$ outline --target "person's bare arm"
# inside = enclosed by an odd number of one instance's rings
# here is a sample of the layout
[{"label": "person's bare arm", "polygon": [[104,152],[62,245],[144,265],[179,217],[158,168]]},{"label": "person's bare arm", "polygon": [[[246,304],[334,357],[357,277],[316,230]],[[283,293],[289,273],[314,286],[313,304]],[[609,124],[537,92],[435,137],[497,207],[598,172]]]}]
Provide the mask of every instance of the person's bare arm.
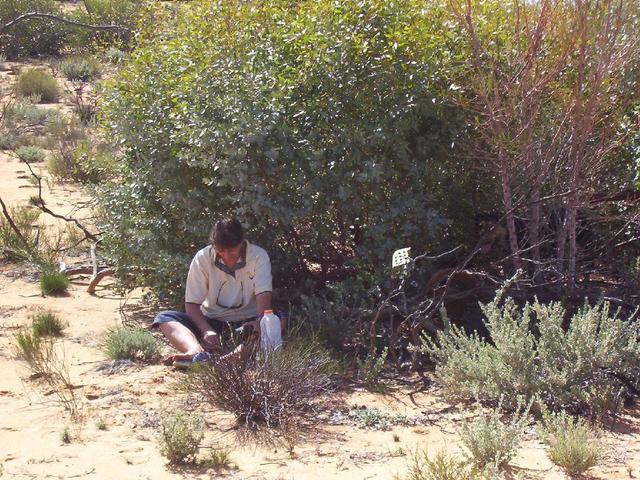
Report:
[{"label": "person's bare arm", "polygon": [[272,304],[272,292],[267,291],[256,295],[257,313],[261,317],[263,315],[265,310],[272,310],[271,302]]},{"label": "person's bare arm", "polygon": [[221,348],[221,342],[217,333],[211,329],[211,328],[200,308],[200,304],[185,302],[185,312],[196,326],[202,335],[204,346],[213,349],[217,349]]}]

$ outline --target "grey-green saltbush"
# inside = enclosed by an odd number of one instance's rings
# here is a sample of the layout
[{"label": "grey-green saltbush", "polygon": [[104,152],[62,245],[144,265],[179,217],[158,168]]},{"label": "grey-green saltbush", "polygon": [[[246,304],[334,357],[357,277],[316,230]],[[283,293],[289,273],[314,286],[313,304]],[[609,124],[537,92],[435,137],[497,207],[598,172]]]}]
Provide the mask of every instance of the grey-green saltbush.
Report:
[{"label": "grey-green saltbush", "polygon": [[117,328],[108,331],[103,340],[102,347],[108,358],[115,360],[121,359],[144,360],[150,361],[156,359],[160,356],[160,348],[158,343],[151,333],[145,330],[121,328]]},{"label": "grey-green saltbush", "polygon": [[16,154],[20,160],[28,162],[40,162],[44,160],[46,156],[46,152],[38,147],[30,146],[24,146],[16,149]]},{"label": "grey-green saltbush", "polygon": [[81,56],[70,57],[60,61],[56,66],[68,80],[75,81],[89,81],[99,73],[99,64],[93,57]]},{"label": "grey-green saltbush", "polygon": [[[491,303],[481,306],[485,316],[484,322],[490,335],[492,343],[475,334],[469,336],[460,328],[450,324],[438,334],[435,341],[425,337],[422,348],[436,363],[435,377],[450,398],[457,399],[478,397],[482,401],[495,403],[503,396],[505,405],[513,408],[519,395],[528,398],[539,397],[543,403],[557,409],[570,409],[575,412],[599,415],[617,409],[621,393],[627,389],[628,382],[633,383],[640,373],[640,323],[626,321],[611,313],[608,302],[592,306],[586,304],[571,317],[567,328],[562,328],[566,310],[557,301],[546,305],[535,302],[521,308],[509,297],[502,302],[502,290]],[[535,325],[538,333],[534,335],[532,329]]]},{"label": "grey-green saltbush", "polygon": [[203,420],[184,412],[177,412],[162,419],[159,443],[161,454],[167,458],[171,464],[180,464],[195,460],[201,442],[204,437],[203,424]]},{"label": "grey-green saltbush", "polygon": [[488,415],[479,407],[477,417],[473,420],[465,423],[461,432],[461,441],[467,450],[469,459],[478,469],[494,468],[498,470],[506,466],[513,457],[522,440],[525,428],[528,423],[528,414],[532,403],[525,405],[520,401],[512,417],[505,422],[502,419],[502,402],[499,401],[497,407],[491,410]]}]

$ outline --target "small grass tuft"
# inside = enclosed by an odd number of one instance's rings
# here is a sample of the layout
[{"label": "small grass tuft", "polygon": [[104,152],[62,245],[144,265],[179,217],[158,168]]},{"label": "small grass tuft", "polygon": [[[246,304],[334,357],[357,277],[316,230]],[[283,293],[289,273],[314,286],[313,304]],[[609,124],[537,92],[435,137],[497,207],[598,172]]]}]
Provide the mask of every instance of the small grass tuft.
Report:
[{"label": "small grass tuft", "polygon": [[96,422],[96,426],[98,430],[104,431],[107,430],[107,424],[105,419],[103,418],[99,418]]},{"label": "small grass tuft", "polygon": [[394,442],[400,442],[400,438],[398,434],[394,433],[392,437]]},{"label": "small grass tuft", "polygon": [[383,392],[385,389],[384,385],[380,380],[380,375],[384,366],[388,353],[388,349],[386,346],[379,356],[374,354],[369,354],[364,361],[357,359],[358,369],[358,376],[368,390],[376,392]]},{"label": "small grass tuft", "polygon": [[182,412],[178,412],[164,418],[161,422],[161,429],[159,441],[160,452],[164,456],[173,464],[182,464],[195,461],[201,442],[204,437],[204,432],[202,426],[202,420],[186,413]]},{"label": "small grass tuft", "polygon": [[102,347],[108,358],[115,360],[123,359],[142,360],[148,361],[157,359],[160,355],[160,348],[158,343],[151,333],[145,330],[121,328],[116,328],[108,331],[105,336]]},{"label": "small grass tuft", "polygon": [[68,427],[65,427],[61,434],[60,433],[60,438],[62,443],[67,444],[71,443],[71,438],[72,440],[71,434]]},{"label": "small grass tuft", "polygon": [[63,272],[60,272],[54,269],[45,269],[41,275],[39,285],[40,285],[40,289],[43,295],[61,295],[70,287],[70,281]]},{"label": "small grass tuft", "polygon": [[202,463],[210,468],[217,469],[215,470],[229,469],[233,467],[230,450],[226,448],[220,449],[212,449],[210,454]]},{"label": "small grass tuft", "polygon": [[543,410],[543,426],[538,430],[543,440],[548,446],[548,455],[551,461],[560,467],[570,476],[580,476],[592,467],[596,466],[601,457],[602,452],[595,440],[593,432],[586,423],[584,419],[574,418],[565,412],[555,413],[549,413]]},{"label": "small grass tuft", "polygon": [[29,97],[33,95],[40,95],[41,102],[46,103],[51,103],[56,101],[58,97],[58,85],[56,80],[51,74],[44,70],[40,69],[30,69],[19,75],[16,85],[16,93],[22,97]]},{"label": "small grass tuft", "polygon": [[38,337],[49,336],[61,336],[66,325],[58,315],[51,311],[44,311],[35,314],[31,317],[32,321],[32,330],[34,335]]},{"label": "small grass tuft", "polygon": [[428,456],[426,451],[419,451],[414,454],[408,473],[401,480],[478,480],[481,476],[476,474],[473,470],[467,463],[452,456],[443,451],[439,452],[431,459]]}]

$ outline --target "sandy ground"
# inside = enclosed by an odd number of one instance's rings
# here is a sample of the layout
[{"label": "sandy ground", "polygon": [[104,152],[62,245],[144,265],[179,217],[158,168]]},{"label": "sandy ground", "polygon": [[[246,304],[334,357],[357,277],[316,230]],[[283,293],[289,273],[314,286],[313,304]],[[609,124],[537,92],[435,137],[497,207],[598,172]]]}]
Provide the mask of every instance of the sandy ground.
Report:
[{"label": "sandy ground", "polygon": [[[93,296],[85,292],[87,279],[75,281],[67,296],[41,297],[33,272],[23,266],[5,263],[0,265],[0,477],[14,479],[58,478],[117,479],[211,478],[224,477],[239,479],[391,479],[406,472],[413,452],[423,448],[434,454],[443,449],[460,454],[457,433],[462,419],[471,413],[452,408],[442,401],[434,388],[412,394],[410,387],[392,387],[387,395],[373,394],[356,387],[335,394],[333,406],[329,406],[315,422],[315,427],[291,448],[239,440],[231,428],[233,423],[229,415],[204,405],[198,407],[206,423],[205,447],[230,449],[234,468],[218,471],[201,467],[171,467],[160,454],[157,442],[160,418],[168,412],[180,408],[186,398],[175,387],[183,374],[164,366],[108,362],[99,347],[100,337],[107,329],[121,324],[124,311],[129,321],[149,322],[154,312],[143,304],[141,292],[135,292],[126,299],[116,294],[108,280],[103,282]],[[30,379],[25,365],[16,359],[13,348],[14,335],[21,326],[28,325],[30,316],[39,308],[53,309],[68,323],[65,335],[58,343],[65,355],[83,414],[82,421],[72,421],[52,394]],[[626,413],[616,428],[603,434],[599,441],[608,451],[601,466],[593,470],[591,478],[604,479],[640,478],[640,413],[632,411]],[[566,478],[549,460],[532,426],[512,465],[511,478],[562,479]],[[25,204],[35,192],[26,175],[24,164],[8,154],[0,152],[0,195],[11,205]],[[78,186],[54,184],[45,190],[45,197],[52,209],[64,214],[78,212],[87,200]],[[388,429],[364,428],[347,413],[357,406],[375,407],[391,415],[405,415],[408,420],[403,425],[391,424]],[[71,443],[63,443],[60,436],[66,427],[71,433]],[[106,429],[98,429],[98,422],[104,422]]]}]

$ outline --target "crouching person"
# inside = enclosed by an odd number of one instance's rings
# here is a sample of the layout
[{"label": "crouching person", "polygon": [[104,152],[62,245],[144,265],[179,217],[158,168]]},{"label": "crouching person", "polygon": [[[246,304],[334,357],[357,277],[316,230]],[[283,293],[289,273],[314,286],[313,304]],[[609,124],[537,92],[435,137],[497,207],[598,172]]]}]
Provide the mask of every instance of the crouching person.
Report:
[{"label": "crouching person", "polygon": [[224,219],[215,223],[210,234],[210,245],[197,252],[191,263],[187,278],[185,300],[185,312],[173,311],[163,311],[155,317],[152,326],[158,327],[169,341],[180,353],[168,358],[174,365],[184,367],[194,362],[207,361],[214,355],[224,354],[222,336],[239,328],[259,333],[260,320],[266,311],[271,311],[272,293],[272,280],[270,259],[266,251],[246,240],[242,226],[237,219]]}]

